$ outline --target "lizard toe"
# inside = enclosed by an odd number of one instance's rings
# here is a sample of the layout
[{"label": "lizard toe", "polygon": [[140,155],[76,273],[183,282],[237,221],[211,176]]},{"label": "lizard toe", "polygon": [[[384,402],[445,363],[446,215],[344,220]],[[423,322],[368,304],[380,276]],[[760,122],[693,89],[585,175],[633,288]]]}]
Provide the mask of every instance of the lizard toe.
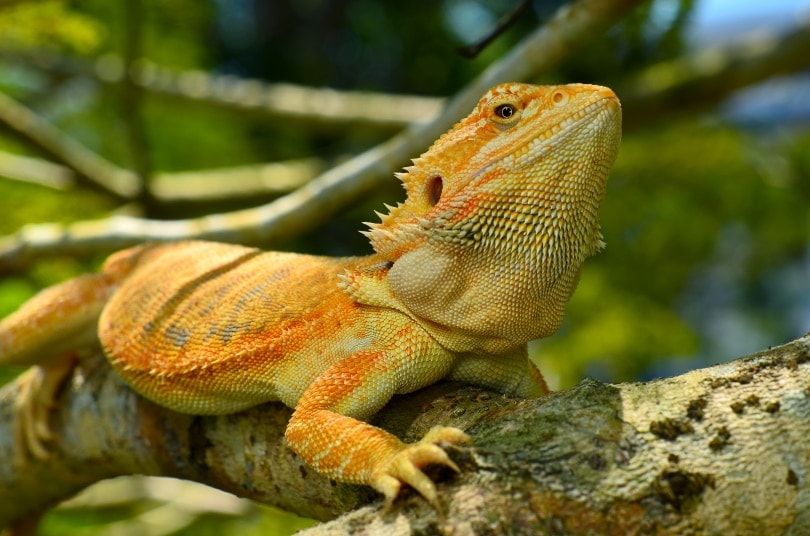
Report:
[{"label": "lizard toe", "polygon": [[407,445],[393,456],[389,461],[376,475],[372,485],[386,497],[386,507],[390,506],[399,493],[402,483],[408,484],[423,496],[437,511],[441,512],[437,491],[434,482],[422,471],[427,465],[441,465],[450,468],[456,472],[460,471],[459,467],[452,461],[444,449],[435,443],[443,442],[453,444],[467,443],[471,439],[463,432],[455,428],[437,426],[431,429],[419,442]]},{"label": "lizard toe", "polygon": [[431,443],[435,444],[442,443],[447,443],[455,445],[460,444],[469,444],[472,440],[468,435],[458,428],[441,426],[435,426],[430,429],[420,442],[421,443]]}]

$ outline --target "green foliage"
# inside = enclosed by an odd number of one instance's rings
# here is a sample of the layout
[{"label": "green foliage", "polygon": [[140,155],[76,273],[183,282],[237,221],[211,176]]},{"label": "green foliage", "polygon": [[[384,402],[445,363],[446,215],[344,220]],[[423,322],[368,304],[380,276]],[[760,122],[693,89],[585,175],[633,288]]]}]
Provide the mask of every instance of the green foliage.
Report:
[{"label": "green foliage", "polygon": [[99,194],[81,190],[73,190],[69,192],[60,191],[34,184],[0,180],[0,198],[2,202],[3,216],[0,220],[0,234],[5,235],[11,234],[27,223],[40,222],[65,222],[102,216],[108,213],[114,206],[113,202]]},{"label": "green foliage", "polygon": [[633,380],[656,359],[667,359],[673,355],[689,355],[697,349],[697,336],[671,308],[643,294],[612,286],[612,279],[602,266],[588,266],[568,307],[564,327],[550,338],[534,342],[531,347],[532,355],[553,389],[572,387],[586,376],[597,376],[603,379],[618,380]]},{"label": "green foliage", "polygon": [[67,2],[56,0],[39,2],[23,2],[3,9],[0,19],[0,41],[5,49],[47,48],[82,54],[87,54],[97,52],[105,36],[105,26],[98,21],[71,10]]}]

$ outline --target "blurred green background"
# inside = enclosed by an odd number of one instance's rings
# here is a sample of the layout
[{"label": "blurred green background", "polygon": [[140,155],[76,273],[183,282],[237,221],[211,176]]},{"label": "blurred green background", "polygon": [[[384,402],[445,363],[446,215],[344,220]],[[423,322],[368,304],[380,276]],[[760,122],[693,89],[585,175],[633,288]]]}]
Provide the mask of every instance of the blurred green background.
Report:
[{"label": "blurred green background", "polygon": [[[733,77],[700,77],[706,61],[684,62],[727,42],[762,43],[752,29],[807,38],[795,21],[809,2],[789,1],[771,3],[713,0],[657,0],[642,5],[618,25],[571,57],[559,70],[533,80],[538,83],[589,82],[612,86],[623,100],[626,123],[621,152],[612,174],[601,218],[608,249],[587,262],[560,333],[530,346],[552,388],[566,388],[587,375],[609,381],[643,380],[717,363],[796,338],[810,329],[810,103],[809,60],[788,56],[768,63],[754,84],[740,83]],[[463,57],[456,49],[483,38],[517,2],[502,0],[445,0],[434,2],[200,0],[84,1],[11,2],[0,6],[0,89],[94,152],[123,167],[148,174],[217,168],[317,157],[325,167],[383,141],[396,131],[389,125],[358,124],[283,118],[143,90],[135,107],[124,85],[106,81],[102,62],[134,53],[161,66],[272,82],[441,97],[452,95],[551,15],[561,2],[535,2],[474,60]],[[273,194],[203,203],[164,203],[147,196],[129,203],[79,185],[61,189],[32,182],[0,164],[0,236],[12,234],[27,224],[100,218],[121,209],[153,218],[172,219],[250,206],[271,199]],[[364,254],[370,249],[358,232],[376,209],[401,198],[401,189],[393,178],[387,186],[312,233],[288,239],[281,248],[332,255]],[[153,534],[284,534],[308,522],[248,504],[229,512],[195,509],[186,522],[152,527]],[[148,499],[110,503],[93,499],[48,515],[43,526],[43,534],[99,533],[172,502],[150,495]],[[97,267],[105,255],[85,258],[46,258],[22,270],[2,270],[0,277],[0,317],[7,315],[40,288]],[[49,159],[20,135],[0,128],[0,154]],[[0,369],[0,382],[19,372]]]}]

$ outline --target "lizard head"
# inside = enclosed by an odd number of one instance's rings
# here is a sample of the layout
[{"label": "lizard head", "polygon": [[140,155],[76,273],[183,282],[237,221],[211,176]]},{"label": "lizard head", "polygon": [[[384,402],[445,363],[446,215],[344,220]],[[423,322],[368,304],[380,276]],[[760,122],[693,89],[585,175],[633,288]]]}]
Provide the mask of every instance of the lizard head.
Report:
[{"label": "lizard head", "polygon": [[584,260],[604,247],[597,215],[604,195],[608,173],[617,153],[621,134],[621,107],[612,90],[592,85],[537,86],[511,83],[493,87],[480,101],[472,113],[434,143],[432,147],[398,175],[407,190],[407,200],[396,206],[366,233],[377,253],[392,264],[387,276],[393,294],[417,316],[448,329],[481,337],[493,336],[521,343],[556,331]]}]

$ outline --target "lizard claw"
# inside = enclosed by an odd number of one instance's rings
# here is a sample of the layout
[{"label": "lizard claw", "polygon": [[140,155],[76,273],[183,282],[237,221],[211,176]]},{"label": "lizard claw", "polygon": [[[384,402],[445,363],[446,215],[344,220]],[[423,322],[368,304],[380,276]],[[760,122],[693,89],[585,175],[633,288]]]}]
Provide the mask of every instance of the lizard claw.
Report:
[{"label": "lizard claw", "polygon": [[471,439],[463,432],[456,428],[438,426],[431,429],[419,442],[407,445],[393,456],[374,476],[371,485],[385,496],[385,508],[388,509],[398,495],[403,483],[407,484],[419,492],[437,511],[441,511],[435,486],[431,479],[423,472],[423,468],[431,464],[443,465],[459,472],[458,466],[451,460],[447,454],[437,443],[445,443],[456,444],[468,443]]}]

